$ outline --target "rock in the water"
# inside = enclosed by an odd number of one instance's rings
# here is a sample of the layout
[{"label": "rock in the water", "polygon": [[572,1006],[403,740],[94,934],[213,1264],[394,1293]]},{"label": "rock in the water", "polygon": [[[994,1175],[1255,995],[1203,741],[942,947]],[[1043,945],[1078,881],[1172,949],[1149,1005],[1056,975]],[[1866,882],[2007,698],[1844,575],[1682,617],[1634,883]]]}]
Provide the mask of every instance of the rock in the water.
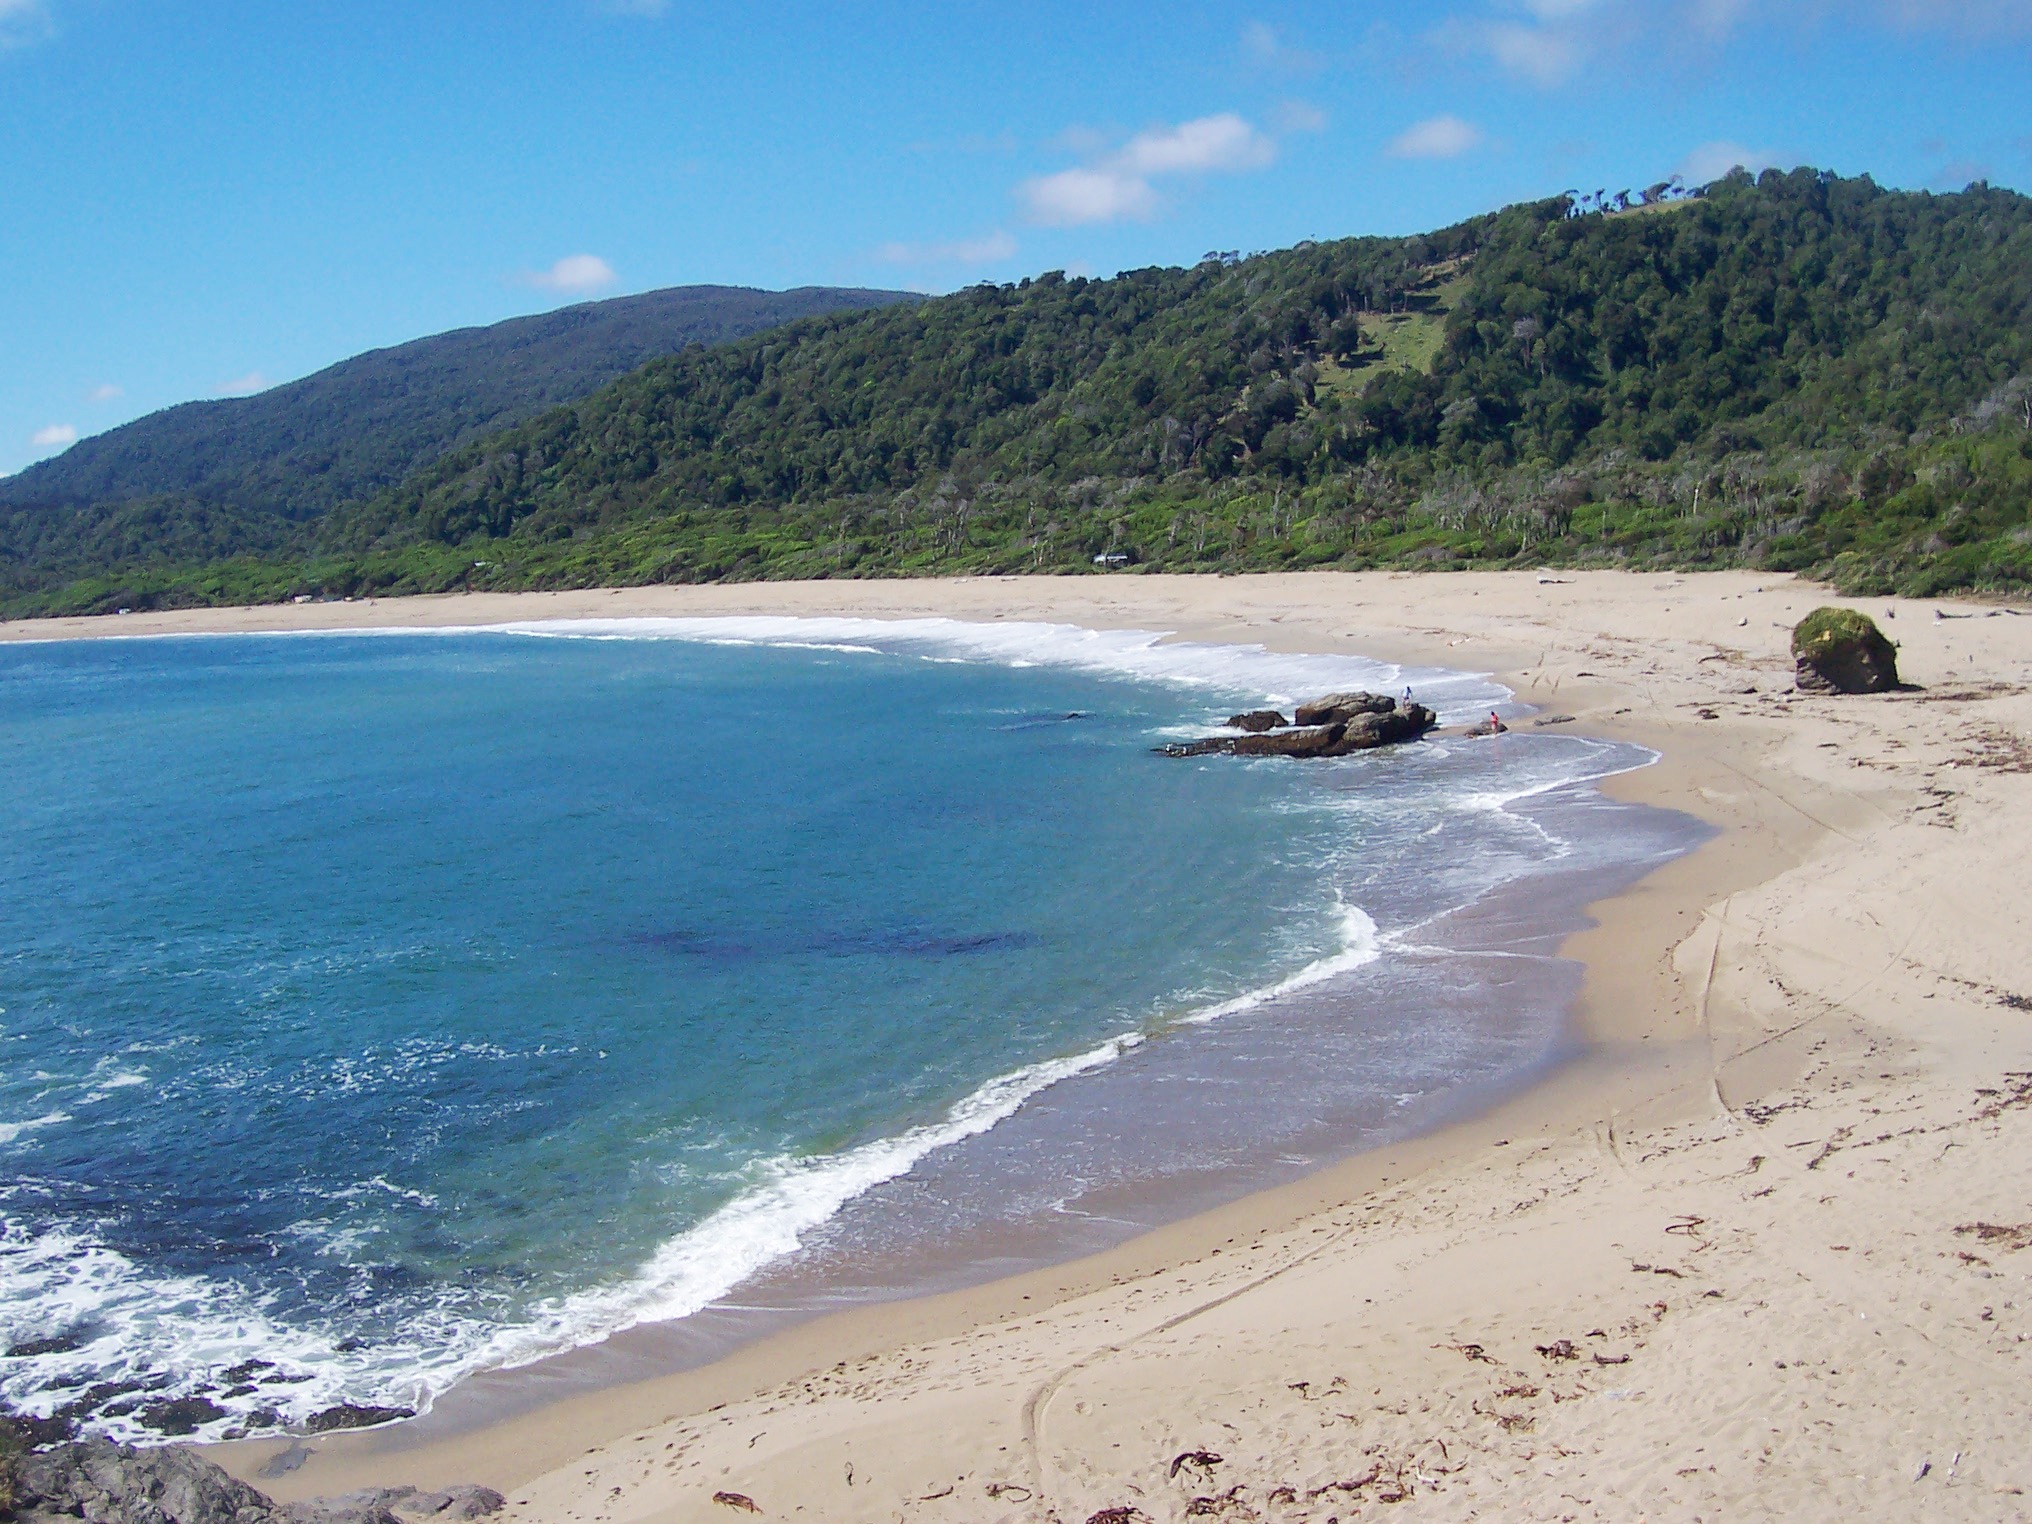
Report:
[{"label": "rock in the water", "polygon": [[27,1524],[85,1521],[89,1524],[276,1524],[279,1514],[269,1499],[193,1451],[175,1446],[141,1450],[95,1439],[24,1457],[18,1464],[16,1518]]},{"label": "rock in the water", "polygon": [[1291,723],[1281,712],[1274,710],[1257,710],[1231,716],[1227,722],[1230,727],[1253,733],[1283,728]]},{"label": "rock in the water", "polygon": [[305,1423],[307,1431],[314,1433],[369,1427],[414,1416],[414,1409],[395,1407],[381,1407],[351,1404],[339,1404],[312,1415]]},{"label": "rock in the water", "polygon": [[1492,713],[1487,718],[1467,728],[1462,735],[1471,738],[1483,738],[1506,733],[1509,729],[1496,714]]},{"label": "rock in the water", "polygon": [[1416,703],[1399,710],[1392,700],[1389,710],[1360,714],[1350,720],[1236,736],[1214,737],[1187,743],[1177,743],[1161,748],[1164,754],[1176,757],[1227,755],[1250,757],[1280,756],[1298,758],[1336,757],[1418,737],[1431,727],[1436,718],[1432,711]]},{"label": "rock in the water", "polygon": [[1313,726],[1349,721],[1363,715],[1387,713],[1396,709],[1397,701],[1391,697],[1364,692],[1349,692],[1332,694],[1300,706],[1294,711],[1294,723],[1300,726]]},{"label": "rock in the water", "polygon": [[1809,692],[1857,694],[1883,692],[1899,687],[1895,648],[1867,615],[1848,609],[1825,607],[1810,612],[1794,629],[1792,640],[1797,688]]},{"label": "rock in the water", "polygon": [[1342,755],[1355,751],[1371,749],[1419,737],[1435,723],[1436,715],[1429,709],[1415,703],[1404,707],[1358,717],[1347,724],[1336,749],[1328,755]]},{"label": "rock in the water", "polygon": [[148,1427],[160,1434],[171,1436],[184,1436],[192,1434],[202,1425],[230,1417],[229,1411],[202,1396],[164,1400],[144,1405],[137,1414]]}]

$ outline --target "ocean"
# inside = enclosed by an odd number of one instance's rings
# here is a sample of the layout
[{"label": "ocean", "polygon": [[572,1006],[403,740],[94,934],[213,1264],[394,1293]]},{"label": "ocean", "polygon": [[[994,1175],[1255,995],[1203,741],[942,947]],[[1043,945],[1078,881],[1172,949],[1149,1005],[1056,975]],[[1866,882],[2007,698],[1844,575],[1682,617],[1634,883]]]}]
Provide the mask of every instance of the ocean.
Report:
[{"label": "ocean", "polygon": [[921,1290],[1066,1256],[1456,1115],[1559,1062],[1576,971],[1554,953],[1586,902],[1695,841],[1690,821],[1606,800],[1593,782],[1652,760],[1641,749],[1548,730],[1423,743],[1327,763],[1164,758],[1153,749],[1239,709],[1353,687],[1415,693],[1453,723],[1514,704],[1484,677],[1037,624],[704,618],[531,624],[484,630],[123,639],[0,646],[0,1401],[124,1439],[218,1438],[300,1425],[340,1403],[423,1411],[473,1373],[516,1367],[648,1324]]}]

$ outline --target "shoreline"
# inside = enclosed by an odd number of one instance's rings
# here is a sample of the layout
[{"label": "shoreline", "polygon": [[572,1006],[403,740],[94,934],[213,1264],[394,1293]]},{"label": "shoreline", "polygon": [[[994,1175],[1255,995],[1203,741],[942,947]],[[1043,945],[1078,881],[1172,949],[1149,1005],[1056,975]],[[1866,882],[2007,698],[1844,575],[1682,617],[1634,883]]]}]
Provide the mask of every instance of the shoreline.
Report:
[{"label": "shoreline", "polygon": [[[720,1447],[699,1415],[719,1405],[771,1418],[768,1478],[826,1516],[1045,1517],[1027,1497],[1048,1494],[1072,1517],[1092,1497],[1161,1513],[1147,1431],[1217,1396],[1194,1383],[1119,1410],[1138,1413],[1139,1454],[1069,1468],[1041,1443],[1038,1401],[1061,1402],[1062,1379],[1040,1400],[1029,1373],[1078,1333],[1137,1322],[1129,1304],[1198,1296],[1197,1319],[1268,1300],[1297,1276],[1375,1274],[1340,1220],[1392,1210],[1413,1216],[1441,1197],[1516,1186],[1520,1173],[1573,1168],[1577,1138],[1621,1161],[1625,1140],[1698,1130],[1797,1084],[1825,1057],[1828,1016],[1792,1028],[1759,1009],[1755,991],[1735,988],[1721,948],[1742,934],[1740,908],[1815,861],[1912,826],[1873,795],[1933,786],[1943,763],[1910,755],[1872,765],[1922,770],[1859,795],[1804,736],[1875,725],[1879,749],[1912,753],[1911,704],[1953,705],[1987,725],[2018,720],[2023,686],[1977,691],[1970,685],[2003,664],[2021,681],[2032,652],[2015,619],[1971,629],[1928,618],[1929,605],[1901,600],[1908,672],[1930,692],[1891,700],[1792,700],[1779,630],[1821,601],[1846,601],[1881,615],[1888,600],[1831,600],[1790,579],[1741,573],[1410,576],[1380,573],[1206,579],[1137,577],[736,586],[548,595],[477,595],[0,625],[0,639],[235,629],[486,623],[508,619],[748,612],[1055,619],[1094,627],[1171,628],[1180,638],[1331,651],[1494,672],[1525,703],[1576,715],[1575,729],[1650,746],[1662,761],[1598,785],[1611,796],[1682,809],[1721,828],[1721,836],[1590,909],[1596,926],[1569,937],[1560,951],[1585,968],[1570,1022],[1585,1051],[1535,1086],[1479,1115],[1146,1234],[1096,1256],[973,1289],[825,1315],[693,1372],[594,1392],[429,1445],[406,1440],[404,1427],[316,1442],[316,1454],[280,1479],[257,1474],[282,1446],[273,1439],[220,1448],[217,1458],[281,1496],[299,1497],[372,1483],[482,1481],[514,1493],[516,1517],[560,1517],[595,1497],[580,1472],[613,1473],[633,1518],[713,1516],[704,1481],[612,1469],[650,1454],[666,1431],[694,1469],[740,1481],[753,1456]],[[846,1410],[803,1374],[862,1362],[885,1403],[926,1418],[924,1381],[897,1368],[954,1362],[961,1347],[979,1354],[951,1406],[1031,1451],[1027,1475],[953,1513],[926,1495],[843,1491],[835,1454],[850,1430],[863,1473],[952,1460],[954,1447]],[[1368,1335],[1368,1356],[1401,1375],[1434,1359],[1403,1339]],[[1886,1014],[1830,1003],[1882,1051]],[[976,1480],[995,1465],[993,1443],[963,1443]],[[1458,1478],[1418,1496],[1435,1509],[1472,1489]],[[1478,1298],[1522,1317],[1516,1294],[1498,1288]],[[1248,1337],[1280,1358],[1290,1353],[1258,1323]],[[1982,1035],[2026,1064],[2011,1030]],[[1324,1234],[1342,1247],[1335,1255],[1292,1241]],[[1489,1455],[1529,1430],[1500,1424]],[[1287,1420],[1310,1399],[1285,1383]],[[1143,1337],[1177,1344],[1178,1319]],[[1452,1367],[1430,1390],[1453,1391],[1464,1377]],[[2015,969],[1991,937],[1977,952]],[[1098,1345],[1121,1365],[1119,1332]]]}]

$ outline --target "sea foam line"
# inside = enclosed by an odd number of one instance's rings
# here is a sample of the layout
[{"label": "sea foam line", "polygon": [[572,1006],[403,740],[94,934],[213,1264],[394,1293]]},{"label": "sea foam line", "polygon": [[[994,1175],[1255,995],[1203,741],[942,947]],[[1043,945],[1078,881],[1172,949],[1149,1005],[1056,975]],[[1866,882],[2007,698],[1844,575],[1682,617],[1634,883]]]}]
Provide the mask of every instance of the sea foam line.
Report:
[{"label": "sea foam line", "polygon": [[357,637],[465,637],[494,634],[571,639],[674,640],[723,645],[770,646],[859,654],[909,655],[929,660],[973,660],[1013,667],[1052,666],[1240,695],[1283,706],[1334,691],[1363,688],[1395,695],[1408,686],[1448,724],[1514,706],[1512,692],[1486,674],[1431,667],[1410,667],[1360,656],[1274,652],[1261,645],[1182,641],[1163,629],[1099,629],[1045,621],[825,616],[715,615],[557,618],[470,625],[388,626],[307,630],[223,632],[180,631],[105,637],[119,640],[322,639]]}]

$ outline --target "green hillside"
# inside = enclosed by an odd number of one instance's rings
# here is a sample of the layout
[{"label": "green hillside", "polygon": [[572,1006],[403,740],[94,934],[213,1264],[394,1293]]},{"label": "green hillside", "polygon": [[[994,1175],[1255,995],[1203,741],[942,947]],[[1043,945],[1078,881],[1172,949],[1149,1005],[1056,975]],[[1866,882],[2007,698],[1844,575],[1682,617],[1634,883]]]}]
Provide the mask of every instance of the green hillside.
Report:
[{"label": "green hillside", "polygon": [[917,299],[902,293],[826,288],[777,292],[694,285],[592,302],[369,352],[253,397],[180,404],[93,437],[0,483],[0,589],[65,580],[78,569],[213,559],[221,555],[291,547],[299,524],[388,488],[459,443],[587,395],[646,361],[693,345],[716,344],[814,314]]},{"label": "green hillside", "polygon": [[1092,282],[1055,275],[872,312],[832,316],[655,361],[583,400],[455,448],[392,488],[321,521],[282,556],[159,568],[16,598],[16,607],[58,608],[387,591],[769,577],[1090,570],[1096,553],[1120,550],[1137,566],[1179,570],[1384,565],[1751,565],[1812,571],[1859,592],[2032,586],[2032,200],[1979,185],[1957,195],[1888,192],[1868,181],[1801,171],[1729,178],[1692,197],[1630,212],[1581,211],[1563,199],[1519,206],[1420,238],[1349,240]]}]

